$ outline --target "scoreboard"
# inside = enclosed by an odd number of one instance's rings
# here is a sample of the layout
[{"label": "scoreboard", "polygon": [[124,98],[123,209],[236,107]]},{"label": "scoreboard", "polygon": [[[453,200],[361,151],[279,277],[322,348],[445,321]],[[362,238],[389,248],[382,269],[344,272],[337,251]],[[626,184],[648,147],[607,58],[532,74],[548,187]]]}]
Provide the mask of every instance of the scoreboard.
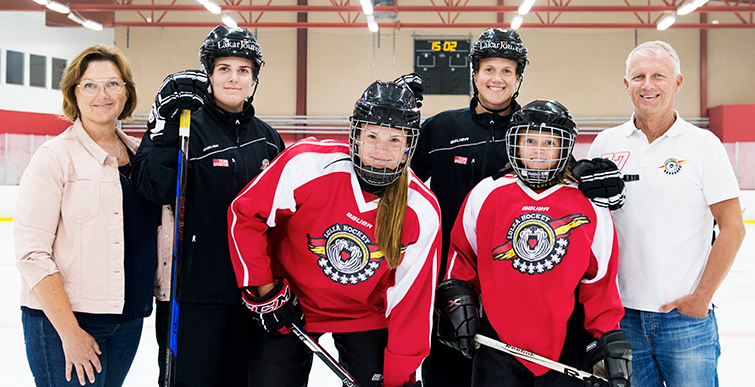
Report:
[{"label": "scoreboard", "polygon": [[423,82],[424,94],[461,94],[468,95],[470,91],[470,72],[468,58],[470,50],[470,39],[414,39],[414,71],[422,76]]}]

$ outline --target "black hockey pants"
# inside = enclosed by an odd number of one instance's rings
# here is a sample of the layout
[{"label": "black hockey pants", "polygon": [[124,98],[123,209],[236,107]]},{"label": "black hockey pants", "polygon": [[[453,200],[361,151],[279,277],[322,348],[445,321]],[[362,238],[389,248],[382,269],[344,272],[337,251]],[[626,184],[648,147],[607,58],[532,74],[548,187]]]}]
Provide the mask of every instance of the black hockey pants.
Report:
[{"label": "black hockey pants", "polygon": [[[249,371],[249,387],[302,387],[307,385],[309,375],[313,360],[313,354],[310,350],[293,332],[282,337],[275,336],[268,334],[262,340],[262,344],[253,351]],[[381,387],[381,383],[372,381],[374,375],[383,373],[384,350],[387,344],[388,334],[387,328],[360,332],[344,333],[332,333],[333,339],[338,352],[337,358],[341,364],[358,382],[363,387]],[[312,337],[319,338],[322,334],[313,334]],[[335,353],[330,355],[336,357]]]}]

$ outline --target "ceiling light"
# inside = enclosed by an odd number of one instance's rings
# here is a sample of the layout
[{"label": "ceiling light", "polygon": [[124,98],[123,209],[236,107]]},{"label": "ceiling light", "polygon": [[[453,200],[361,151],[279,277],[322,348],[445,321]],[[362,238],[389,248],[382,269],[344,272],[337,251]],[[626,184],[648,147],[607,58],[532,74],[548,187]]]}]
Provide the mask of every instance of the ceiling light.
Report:
[{"label": "ceiling light", "polygon": [[232,28],[238,28],[237,22],[231,17],[224,13],[223,12],[222,20],[225,25]]},{"label": "ceiling light", "polygon": [[222,11],[220,6],[216,3],[212,1],[209,1],[205,4],[203,4],[206,9],[212,13],[218,15],[216,14],[221,14]]},{"label": "ceiling light", "polygon": [[709,1],[707,0],[694,0],[692,4],[696,7],[698,8],[704,5]]},{"label": "ceiling light", "polygon": [[363,13],[366,15],[372,15],[373,13],[373,6],[371,0],[360,0],[361,6],[362,4]]},{"label": "ceiling light", "polygon": [[518,14],[521,15],[526,15],[534,4],[535,0],[525,0],[522,4],[518,9]]},{"label": "ceiling light", "polygon": [[379,29],[379,27],[375,20],[374,16],[370,14],[371,15],[367,15],[368,27],[369,31],[373,32],[373,33],[378,31]]},{"label": "ceiling light", "polygon": [[64,14],[68,14],[70,12],[70,8],[66,5],[53,1],[49,1],[46,5],[47,8],[54,11]]},{"label": "ceiling light", "polygon": [[672,13],[673,14],[668,15],[657,24],[657,29],[661,31],[665,30],[673,24],[675,23],[676,19],[676,14]]},{"label": "ceiling light", "polygon": [[48,1],[49,0],[32,0],[36,3],[42,5],[46,5]]},{"label": "ceiling light", "polygon": [[99,23],[91,20],[85,20],[82,25],[87,28],[98,31],[101,31],[103,28],[102,24]]},{"label": "ceiling light", "polygon": [[83,18],[82,18],[78,15],[72,12],[68,14],[68,19],[69,19],[75,22],[75,23],[82,24],[87,20]]},{"label": "ceiling light", "polygon": [[211,0],[198,0],[196,1],[202,5],[208,4],[207,3]]},{"label": "ceiling light", "polygon": [[696,9],[697,7],[692,3],[688,3],[679,7],[676,12],[679,15],[686,15],[690,13]]},{"label": "ceiling light", "polygon": [[520,15],[516,15],[518,16],[515,16],[511,23],[511,29],[516,30],[514,29],[518,29],[521,25],[523,21],[523,17]]}]

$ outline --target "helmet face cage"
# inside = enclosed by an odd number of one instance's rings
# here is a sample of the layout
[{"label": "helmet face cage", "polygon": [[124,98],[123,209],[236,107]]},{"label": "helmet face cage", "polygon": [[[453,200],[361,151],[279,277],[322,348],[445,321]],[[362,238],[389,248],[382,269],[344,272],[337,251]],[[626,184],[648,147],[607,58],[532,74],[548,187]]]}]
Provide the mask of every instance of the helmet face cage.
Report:
[{"label": "helmet face cage", "polygon": [[387,125],[380,123],[351,119],[350,144],[351,156],[356,173],[368,184],[378,187],[386,186],[397,180],[410,162],[415,150],[419,133],[419,128]]},{"label": "helmet face cage", "polygon": [[545,101],[541,100],[532,102],[513,115],[511,125],[506,135],[506,141],[508,156],[516,175],[527,185],[536,189],[549,187],[555,184],[558,177],[565,169],[572,151],[578,131],[577,126],[568,110],[556,101]]},{"label": "helmet face cage", "polygon": [[517,75],[521,76],[524,72],[526,66],[529,62],[527,58],[527,49],[523,44],[519,35],[516,31],[497,28],[487,28],[479,37],[473,46],[469,55],[472,74],[478,72],[480,59],[485,58],[497,57],[511,60],[517,63]]},{"label": "helmet face cage", "polygon": [[531,124],[510,127],[506,139],[509,159],[516,174],[526,184],[534,188],[543,188],[549,186],[565,168],[573,147],[574,139],[568,131],[555,127]]},{"label": "helmet face cage", "polygon": [[367,88],[360,99],[355,104],[354,112],[350,118],[350,132],[349,141],[351,157],[357,174],[368,184],[379,187],[389,185],[399,178],[410,161],[416,148],[419,131],[420,114],[414,95],[407,86],[389,82],[376,81]]},{"label": "helmet face cage", "polygon": [[213,72],[215,59],[221,57],[236,57],[248,59],[254,63],[253,76],[256,82],[260,69],[264,65],[261,48],[256,39],[248,29],[233,28],[221,25],[213,29],[207,37],[199,51],[199,57],[202,70],[210,76]]}]

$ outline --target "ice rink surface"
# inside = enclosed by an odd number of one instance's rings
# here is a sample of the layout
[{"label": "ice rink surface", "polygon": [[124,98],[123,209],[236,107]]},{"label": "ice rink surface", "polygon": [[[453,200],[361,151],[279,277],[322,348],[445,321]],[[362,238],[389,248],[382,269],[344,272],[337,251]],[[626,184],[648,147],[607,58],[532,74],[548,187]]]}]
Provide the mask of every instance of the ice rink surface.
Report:
[{"label": "ice rink surface", "polygon": [[[731,271],[714,298],[721,340],[722,354],[719,363],[720,387],[738,387],[752,385],[750,369],[755,363],[755,288],[755,224],[747,224],[748,234]],[[11,222],[0,222],[0,344],[0,375],[4,375],[2,386],[13,387],[33,387],[34,383],[27,361],[20,318],[19,293],[19,275],[15,268]],[[157,349],[153,322],[150,318],[146,320],[139,349],[124,386],[133,387],[157,386]],[[309,385],[315,387],[336,387],[340,385],[338,379],[322,363],[319,359],[315,358]],[[335,356],[336,352],[329,335],[325,335],[321,341],[327,350]]]}]

